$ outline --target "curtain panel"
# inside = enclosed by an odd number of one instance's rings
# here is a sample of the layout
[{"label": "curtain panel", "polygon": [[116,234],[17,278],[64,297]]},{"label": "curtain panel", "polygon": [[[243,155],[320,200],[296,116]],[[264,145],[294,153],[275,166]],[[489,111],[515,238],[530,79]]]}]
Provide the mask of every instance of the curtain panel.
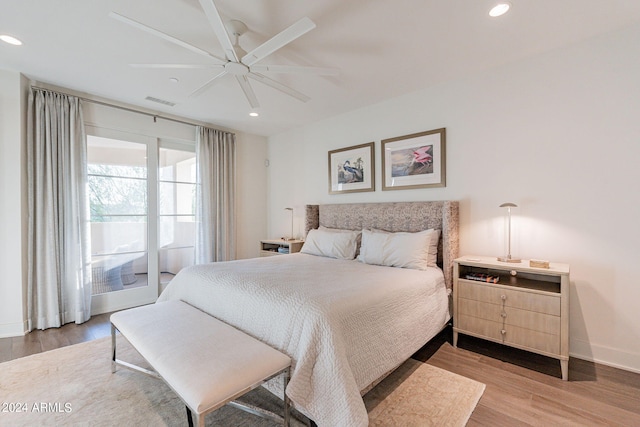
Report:
[{"label": "curtain panel", "polygon": [[81,103],[77,97],[32,88],[29,96],[27,164],[28,168],[28,326],[29,330],[57,327],[70,322],[81,323],[89,319],[91,303],[91,283],[88,203],[86,199],[86,141]]},{"label": "curtain panel", "polygon": [[196,130],[196,150],[197,178],[195,264],[219,261],[226,261],[235,259],[236,250],[235,199],[236,182],[235,175],[236,164],[235,145],[235,134],[198,126]]}]

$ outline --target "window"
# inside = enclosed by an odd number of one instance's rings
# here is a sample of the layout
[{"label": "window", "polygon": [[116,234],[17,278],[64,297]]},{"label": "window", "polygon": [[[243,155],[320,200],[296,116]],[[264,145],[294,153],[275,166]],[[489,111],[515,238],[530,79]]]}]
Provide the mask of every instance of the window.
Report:
[{"label": "window", "polygon": [[184,147],[169,148],[162,145],[159,151],[159,253],[160,280],[161,285],[165,285],[179,270],[194,263],[195,229],[196,165],[195,151],[186,151]]}]

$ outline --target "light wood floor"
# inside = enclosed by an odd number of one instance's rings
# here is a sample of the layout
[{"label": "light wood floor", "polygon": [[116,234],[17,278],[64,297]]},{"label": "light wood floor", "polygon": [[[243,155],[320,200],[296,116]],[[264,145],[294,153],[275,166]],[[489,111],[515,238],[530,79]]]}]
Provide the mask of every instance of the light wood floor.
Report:
[{"label": "light wood floor", "polygon": [[640,374],[633,373],[570,357],[569,368],[569,381],[561,381],[560,361],[467,336],[460,335],[457,349],[451,346],[451,330],[448,329],[415,354],[414,358],[486,384],[485,391],[467,426],[640,426]]},{"label": "light wood floor", "polygon": [[[458,349],[451,346],[451,329],[449,328],[415,354],[414,358],[486,384],[486,389],[468,424],[470,426],[549,426],[572,425],[640,426],[640,375],[572,358],[569,365],[570,382],[560,380],[560,366],[557,360],[544,357],[464,336],[460,336]],[[0,339],[0,362],[10,360],[69,345],[104,337],[110,335],[109,314],[96,315],[89,321],[81,325],[69,324],[60,328],[33,332],[23,337],[6,338]]]}]

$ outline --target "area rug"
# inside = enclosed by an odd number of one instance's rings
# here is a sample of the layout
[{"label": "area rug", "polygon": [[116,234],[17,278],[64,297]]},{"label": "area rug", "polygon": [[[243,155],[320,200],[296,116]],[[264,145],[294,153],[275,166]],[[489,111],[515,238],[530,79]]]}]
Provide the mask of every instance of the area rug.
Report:
[{"label": "area rug", "polygon": [[[174,393],[160,380],[119,367],[114,375],[110,369],[110,337],[33,355],[0,364],[0,425],[5,426],[171,426],[186,425],[185,407]],[[410,359],[363,397],[373,426],[465,426],[485,388],[483,384],[426,364]],[[274,426],[272,422],[230,407],[224,407],[206,417],[206,426],[261,427]],[[259,388],[244,396],[244,401],[278,412],[282,402],[264,388]],[[118,339],[118,358],[143,365],[144,361],[126,341]],[[294,420],[293,426],[304,425]]]}]

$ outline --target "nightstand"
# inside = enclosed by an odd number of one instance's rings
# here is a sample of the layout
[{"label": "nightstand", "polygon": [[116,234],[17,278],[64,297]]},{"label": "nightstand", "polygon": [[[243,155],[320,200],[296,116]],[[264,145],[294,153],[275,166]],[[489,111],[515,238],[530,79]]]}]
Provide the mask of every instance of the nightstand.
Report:
[{"label": "nightstand", "polygon": [[267,256],[280,255],[285,254],[299,252],[305,242],[301,240],[266,239],[260,241],[260,257]]},{"label": "nightstand", "polygon": [[456,348],[459,333],[469,335],[558,359],[560,361],[563,380],[568,380],[569,339],[569,264],[550,263],[550,268],[534,268],[529,266],[529,260],[524,260],[520,263],[504,263],[490,257],[466,256],[454,260],[453,305],[454,309],[453,344]]}]

